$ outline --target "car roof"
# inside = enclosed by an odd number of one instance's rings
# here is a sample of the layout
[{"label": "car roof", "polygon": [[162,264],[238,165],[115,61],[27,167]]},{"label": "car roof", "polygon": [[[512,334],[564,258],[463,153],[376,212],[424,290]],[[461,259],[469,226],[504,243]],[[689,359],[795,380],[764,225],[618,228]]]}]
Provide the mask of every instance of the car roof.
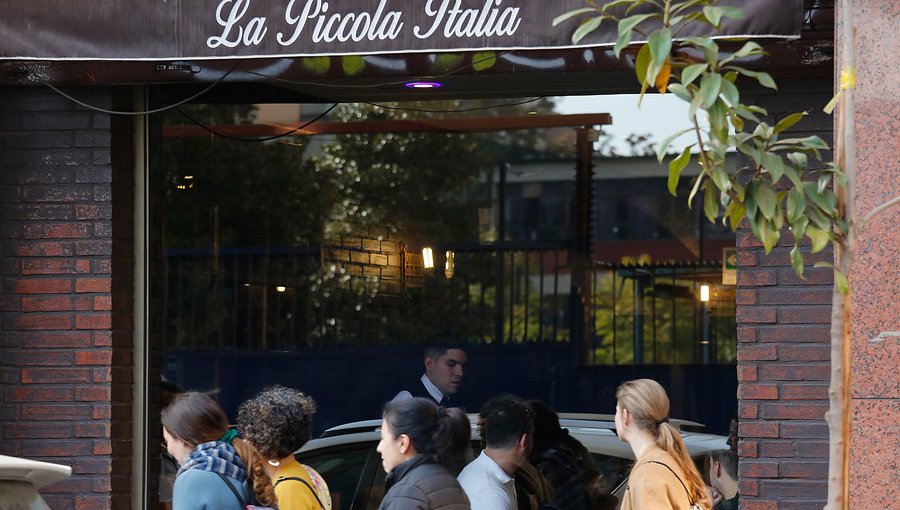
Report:
[{"label": "car roof", "polygon": [[55,483],[68,478],[71,474],[72,468],[68,466],[57,464],[1,455],[0,456],[0,480],[6,481],[8,480],[29,482],[36,488],[38,488]]},{"label": "car roof", "polygon": [[[593,453],[634,460],[633,452],[628,444],[619,440],[615,433],[614,415],[592,414],[560,413],[560,425]],[[329,446],[379,441],[381,420],[364,420],[340,425],[327,429],[320,438],[308,442],[300,451],[301,453]],[[695,457],[711,451],[728,448],[727,437],[693,431],[704,428],[702,424],[685,420],[670,420],[672,424],[678,429],[690,455]],[[478,440],[480,436],[477,427],[478,415],[471,412],[468,416],[472,429],[472,438]]]}]

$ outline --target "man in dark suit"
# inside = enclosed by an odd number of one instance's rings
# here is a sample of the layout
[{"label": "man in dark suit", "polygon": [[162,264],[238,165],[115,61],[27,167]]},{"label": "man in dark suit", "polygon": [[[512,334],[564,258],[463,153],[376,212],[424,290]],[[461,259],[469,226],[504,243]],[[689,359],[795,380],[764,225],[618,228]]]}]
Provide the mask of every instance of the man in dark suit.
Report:
[{"label": "man in dark suit", "polygon": [[410,389],[402,391],[395,396],[393,400],[416,397],[428,398],[441,406],[449,406],[451,396],[457,393],[461,384],[464,373],[463,367],[467,361],[467,355],[462,349],[443,346],[433,346],[426,349],[424,360],[425,371],[418,382],[413,384]]}]

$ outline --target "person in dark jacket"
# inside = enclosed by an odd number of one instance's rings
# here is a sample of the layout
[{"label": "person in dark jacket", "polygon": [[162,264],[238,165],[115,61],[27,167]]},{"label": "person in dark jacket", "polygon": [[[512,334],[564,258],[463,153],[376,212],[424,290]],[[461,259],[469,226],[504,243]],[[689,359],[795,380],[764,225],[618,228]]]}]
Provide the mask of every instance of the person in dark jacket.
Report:
[{"label": "person in dark jacket", "polygon": [[453,463],[468,449],[471,433],[468,418],[461,409],[439,407],[429,400],[421,397],[388,402],[384,408],[380,442],[376,450],[381,454],[383,468],[387,474],[385,495],[378,510],[470,510],[469,499],[456,479],[444,466]]}]

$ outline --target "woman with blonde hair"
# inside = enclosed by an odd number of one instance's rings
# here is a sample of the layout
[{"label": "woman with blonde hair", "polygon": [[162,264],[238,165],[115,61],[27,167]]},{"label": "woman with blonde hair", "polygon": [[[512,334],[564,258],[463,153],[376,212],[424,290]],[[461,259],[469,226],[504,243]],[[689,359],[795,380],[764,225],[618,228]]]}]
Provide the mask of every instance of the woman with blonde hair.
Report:
[{"label": "woman with blonde hair", "polygon": [[621,440],[629,443],[637,460],[631,471],[620,510],[673,510],[698,509],[709,510],[711,506],[703,481],[678,432],[669,422],[669,400],[664,389],[656,381],[649,379],[640,379],[623,383],[617,390],[616,396],[617,400],[615,420],[617,433]]}]

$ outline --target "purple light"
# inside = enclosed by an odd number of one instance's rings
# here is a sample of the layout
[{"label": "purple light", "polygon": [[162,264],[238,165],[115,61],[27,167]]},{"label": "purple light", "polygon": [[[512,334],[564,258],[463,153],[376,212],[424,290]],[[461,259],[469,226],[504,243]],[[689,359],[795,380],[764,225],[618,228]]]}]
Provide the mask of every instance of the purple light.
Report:
[{"label": "purple light", "polygon": [[439,88],[443,85],[439,82],[423,81],[412,81],[404,84],[405,87],[415,89],[428,89]]}]

